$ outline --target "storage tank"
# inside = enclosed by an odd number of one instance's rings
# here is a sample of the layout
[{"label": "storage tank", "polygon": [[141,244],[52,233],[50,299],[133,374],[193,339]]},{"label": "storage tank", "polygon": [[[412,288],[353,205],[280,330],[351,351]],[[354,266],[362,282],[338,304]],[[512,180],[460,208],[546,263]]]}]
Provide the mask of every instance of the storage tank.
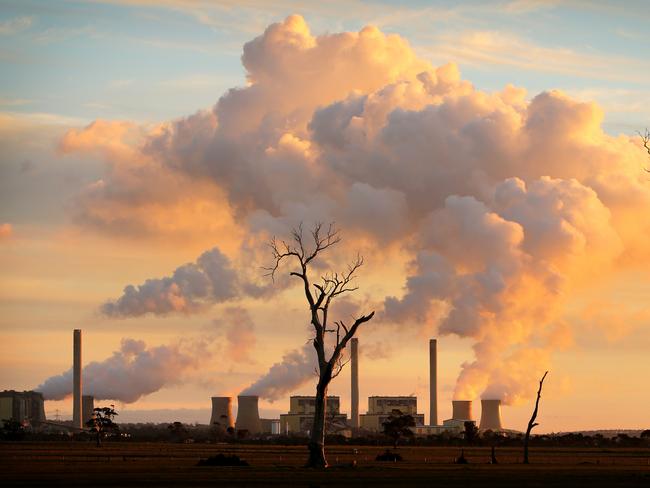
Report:
[{"label": "storage tank", "polygon": [[232,411],[232,397],[212,397],[212,411],[210,421],[210,425],[214,425],[217,424],[224,429],[226,429],[234,426]]},{"label": "storage tank", "polygon": [[240,395],[238,398],[238,410],[235,428],[238,430],[246,430],[251,434],[257,434],[261,432],[261,425],[258,406],[259,397],[250,395]]}]

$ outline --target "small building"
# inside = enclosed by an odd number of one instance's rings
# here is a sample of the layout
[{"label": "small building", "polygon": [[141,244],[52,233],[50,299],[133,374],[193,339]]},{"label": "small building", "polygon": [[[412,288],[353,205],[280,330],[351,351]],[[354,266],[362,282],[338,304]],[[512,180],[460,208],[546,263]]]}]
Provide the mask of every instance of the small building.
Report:
[{"label": "small building", "polygon": [[[315,410],[316,400],[314,396],[290,396],[290,408],[288,413],[280,415],[280,432],[283,434],[299,433],[306,434],[311,431],[313,423],[313,417]],[[340,413],[340,398],[337,396],[328,396],[326,400],[326,431],[329,433],[334,433],[347,428],[347,415]]]},{"label": "small building", "polygon": [[261,434],[269,434],[276,435],[280,434],[280,419],[272,419],[260,418],[261,430]]},{"label": "small building", "polygon": [[5,390],[0,393],[0,421],[13,419],[22,423],[28,423],[32,425],[37,425],[46,420],[44,406],[44,399],[42,393],[33,391],[26,391],[20,392],[12,390]]},{"label": "small building", "polygon": [[424,425],[424,414],[417,413],[417,397],[413,396],[372,396],[368,398],[368,413],[360,415],[360,428],[372,432],[379,432],[383,431],[383,424],[393,413],[393,411],[398,410],[404,415],[412,415],[416,423],[416,427]]}]

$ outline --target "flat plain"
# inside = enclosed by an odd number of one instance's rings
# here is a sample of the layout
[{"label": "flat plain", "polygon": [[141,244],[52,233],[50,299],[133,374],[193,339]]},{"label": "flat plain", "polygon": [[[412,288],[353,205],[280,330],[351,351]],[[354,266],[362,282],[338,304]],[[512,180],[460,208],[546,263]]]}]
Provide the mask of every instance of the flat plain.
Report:
[{"label": "flat plain", "polygon": [[[401,462],[375,462],[376,455],[384,451],[384,447],[352,446],[333,446],[328,449],[328,460],[333,467],[323,471],[302,468],[306,454],[306,447],[234,444],[106,443],[98,449],[93,443],[77,442],[0,442],[0,486],[17,486],[123,486],[127,487],[146,486],[168,487],[247,486],[257,487],[270,486],[313,487],[364,486],[518,487],[523,486],[538,487],[559,486],[590,487],[613,486],[619,487],[638,486],[650,487],[650,449],[536,448],[531,450],[531,465],[521,465],[522,449],[508,448],[497,449],[498,465],[489,464],[490,449],[483,447],[464,447],[464,454],[470,464],[460,465],[452,463],[461,451],[456,447],[401,447],[397,450],[405,459]],[[198,467],[197,461],[220,453],[237,455],[250,463],[250,467]]]}]

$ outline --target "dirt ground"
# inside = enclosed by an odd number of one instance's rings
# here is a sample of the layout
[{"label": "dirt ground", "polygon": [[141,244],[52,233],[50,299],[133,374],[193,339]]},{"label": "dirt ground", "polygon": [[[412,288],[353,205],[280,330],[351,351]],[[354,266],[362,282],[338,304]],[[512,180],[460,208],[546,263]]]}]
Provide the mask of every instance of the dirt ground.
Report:
[{"label": "dirt ground", "polygon": [[[306,447],[199,444],[108,443],[98,449],[91,443],[0,443],[0,486],[60,486],[191,487],[266,486],[317,487],[365,486],[522,487],[570,486],[575,487],[606,487],[650,486],[650,449],[580,449],[558,448],[535,449],[531,450],[531,465],[521,465],[521,449],[497,449],[498,465],[489,464],[490,448],[465,448],[464,453],[469,465],[455,465],[452,460],[459,455],[459,448],[440,448],[434,447],[398,448],[405,461],[394,463],[377,462],[374,457],[385,448],[334,446],[328,449],[328,460],[333,467],[323,471],[305,469],[301,467],[306,457]],[[250,463],[251,467],[197,467],[198,460],[218,453],[236,454]],[[352,461],[356,461],[356,467],[350,467]]]}]

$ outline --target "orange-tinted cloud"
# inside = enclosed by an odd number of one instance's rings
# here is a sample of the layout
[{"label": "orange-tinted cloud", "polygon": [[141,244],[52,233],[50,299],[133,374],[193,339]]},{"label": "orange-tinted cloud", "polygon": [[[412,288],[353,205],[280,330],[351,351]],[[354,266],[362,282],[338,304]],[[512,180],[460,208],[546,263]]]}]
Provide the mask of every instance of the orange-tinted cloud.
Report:
[{"label": "orange-tinted cloud", "polygon": [[[604,134],[601,125],[604,114],[596,104],[577,101],[558,91],[543,92],[528,100],[524,89],[508,85],[501,92],[486,93],[462,79],[454,63],[436,68],[417,56],[403,39],[368,26],[359,32],[313,36],[303,18],[293,15],[245,45],[242,60],[248,76],[249,86],[227,91],[212,108],[160,126],[145,128],[122,122],[97,122],[83,130],[70,132],[61,143],[63,151],[101,154],[107,161],[105,176],[80,195],[78,221],[113,230],[146,228],[153,233],[163,231],[165,218],[185,223],[172,232],[198,232],[204,220],[189,217],[202,200],[241,236],[237,259],[249,252],[256,260],[236,259],[235,270],[242,274],[264,254],[259,245],[270,234],[282,234],[300,221],[337,220],[343,233],[382,246],[401,246],[411,259],[403,295],[385,298],[384,319],[397,322],[430,321],[442,333],[473,338],[476,359],[466,364],[457,384],[457,395],[497,394],[512,402],[529,393],[529,382],[550,360],[550,350],[569,341],[563,314],[567,303],[587,283],[605,279],[631,263],[641,267],[650,263],[645,236],[650,235],[650,187],[642,170],[646,155],[637,138]],[[528,375],[514,375],[516,365],[525,363]]]}]

